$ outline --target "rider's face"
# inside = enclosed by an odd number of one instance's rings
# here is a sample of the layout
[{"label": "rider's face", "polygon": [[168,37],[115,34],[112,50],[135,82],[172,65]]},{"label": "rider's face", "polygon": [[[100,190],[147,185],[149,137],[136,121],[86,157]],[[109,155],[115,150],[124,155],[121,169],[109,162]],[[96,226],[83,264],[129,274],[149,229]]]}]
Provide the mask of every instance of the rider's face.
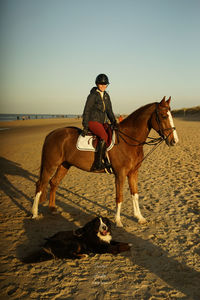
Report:
[{"label": "rider's face", "polygon": [[97,86],[100,91],[103,92],[106,90],[107,86],[108,85],[102,84],[98,84]]}]

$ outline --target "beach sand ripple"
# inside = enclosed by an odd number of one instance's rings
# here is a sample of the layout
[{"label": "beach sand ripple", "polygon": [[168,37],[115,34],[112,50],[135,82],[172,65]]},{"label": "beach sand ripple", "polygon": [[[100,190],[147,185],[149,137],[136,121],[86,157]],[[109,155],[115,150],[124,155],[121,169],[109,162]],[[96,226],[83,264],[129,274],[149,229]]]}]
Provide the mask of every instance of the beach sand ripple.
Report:
[{"label": "beach sand ripple", "polygon": [[[39,172],[41,150],[45,135],[55,128],[71,125],[80,126],[80,120],[70,120],[70,123],[64,125],[62,120],[52,123],[48,120],[31,122],[25,121],[20,123],[4,124],[9,129],[0,131],[1,147],[0,152],[1,174],[1,190],[0,209],[1,231],[1,272],[0,291],[1,299],[92,299],[152,299],[200,299],[200,162],[199,148],[200,134],[200,122],[185,121],[176,119],[175,123],[180,141],[176,147],[170,148],[163,144],[144,161],[139,173],[139,191],[141,210],[148,221],[145,225],[140,226],[133,217],[132,204],[127,182],[124,189],[124,202],[122,208],[122,216],[123,228],[116,228],[113,222],[114,239],[132,243],[131,251],[115,256],[108,254],[91,256],[81,260],[56,260],[33,265],[24,265],[19,258],[38,248],[43,242],[44,238],[52,235],[58,231],[78,228],[98,214],[106,216],[114,222],[115,206],[115,197],[114,176],[105,174],[92,174],[84,172],[75,168],[71,168],[68,174],[63,180],[58,190],[56,203],[61,214],[51,215],[48,210],[48,202],[39,208],[40,215],[37,220],[31,219],[30,213]],[[145,145],[145,153],[152,149]]]}]

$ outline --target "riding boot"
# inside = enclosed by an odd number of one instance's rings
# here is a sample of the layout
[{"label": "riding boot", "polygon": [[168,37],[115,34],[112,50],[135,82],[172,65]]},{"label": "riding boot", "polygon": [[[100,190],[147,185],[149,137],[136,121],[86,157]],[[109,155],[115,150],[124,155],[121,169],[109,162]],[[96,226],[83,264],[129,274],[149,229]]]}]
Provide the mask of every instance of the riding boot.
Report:
[{"label": "riding boot", "polygon": [[92,171],[101,170],[106,169],[104,168],[110,167],[110,163],[109,166],[107,163],[103,163],[103,160],[105,156],[106,144],[107,143],[103,140],[100,140],[97,147],[97,152],[95,154],[95,159],[94,163],[92,167]]},{"label": "riding boot", "polygon": [[106,155],[106,151],[107,147],[106,143],[104,143],[103,152],[103,160],[105,168],[109,170],[110,169],[112,168],[111,164]]}]

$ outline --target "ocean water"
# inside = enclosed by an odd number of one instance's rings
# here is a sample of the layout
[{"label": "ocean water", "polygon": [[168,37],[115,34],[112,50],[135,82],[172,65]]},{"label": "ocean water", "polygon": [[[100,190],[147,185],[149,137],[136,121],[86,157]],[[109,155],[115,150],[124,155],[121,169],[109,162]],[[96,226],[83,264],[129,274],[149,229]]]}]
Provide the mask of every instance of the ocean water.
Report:
[{"label": "ocean water", "polygon": [[38,114],[0,114],[0,121],[10,121],[19,120],[36,119],[44,119],[61,118],[75,118],[79,116],[70,114],[66,115],[62,115]]}]

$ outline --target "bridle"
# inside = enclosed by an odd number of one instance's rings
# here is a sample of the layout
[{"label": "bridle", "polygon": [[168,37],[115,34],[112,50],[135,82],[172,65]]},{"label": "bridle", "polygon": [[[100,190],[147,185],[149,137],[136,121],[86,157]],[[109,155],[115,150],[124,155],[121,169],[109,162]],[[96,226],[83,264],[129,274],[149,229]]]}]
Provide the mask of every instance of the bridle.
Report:
[{"label": "bridle", "polygon": [[166,137],[164,134],[165,130],[166,131],[172,130],[173,131],[177,129],[175,127],[163,128],[162,125],[159,115],[159,112],[168,109],[164,107],[160,108],[159,109],[159,105],[157,102],[156,106],[155,115],[156,115],[156,119],[159,129],[158,131],[157,131],[160,136],[164,141],[168,139],[168,138],[171,133],[171,131]]},{"label": "bridle", "polygon": [[[146,138],[150,140],[148,141],[142,141],[144,142],[139,141],[133,137],[130,136],[122,131],[118,128],[117,130],[118,144],[119,142],[119,137],[127,144],[130,146],[141,146],[145,145],[156,146],[161,144],[162,142],[167,140],[171,133],[171,131],[166,137],[164,134],[165,131],[171,130],[175,130],[177,128],[173,127],[165,128],[162,127],[162,123],[159,116],[159,112],[166,109],[165,107],[161,108],[159,108],[159,105],[160,104],[156,103],[156,108],[154,112],[152,113],[151,118],[150,117],[151,128],[153,128],[152,123],[152,119],[153,113],[155,113],[155,115],[157,123],[159,129],[157,131],[160,136],[159,138],[148,137]],[[133,144],[128,142],[125,138],[126,137],[135,142],[137,142]]]}]

